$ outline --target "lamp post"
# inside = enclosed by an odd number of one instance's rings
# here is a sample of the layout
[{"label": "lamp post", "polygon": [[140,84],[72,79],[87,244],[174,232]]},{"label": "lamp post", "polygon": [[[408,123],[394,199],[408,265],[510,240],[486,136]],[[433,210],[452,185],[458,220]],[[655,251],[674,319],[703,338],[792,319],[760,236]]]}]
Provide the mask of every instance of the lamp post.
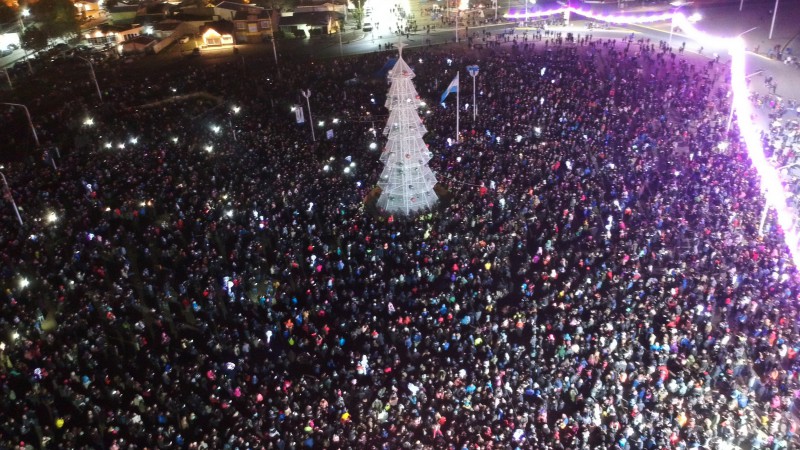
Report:
[{"label": "lamp post", "polygon": [[498,6],[499,0],[493,0],[495,9],[495,15],[494,19],[495,23],[497,21],[498,13]]},{"label": "lamp post", "polygon": [[770,28],[769,37],[770,41],[772,38],[775,24],[776,18],[779,2],[779,0],[775,0],[775,5],[773,9],[773,15]]},{"label": "lamp post", "polygon": [[[729,115],[726,126],[726,132],[729,132],[731,127],[734,113],[734,106],[735,105],[731,104]],[[760,27],[753,27],[737,35],[736,38],[743,36],[745,34],[755,30]],[[759,71],[745,77],[746,79],[757,73],[759,73],[762,71]]]},{"label": "lamp post", "polygon": [[90,70],[93,83],[94,83],[99,100],[101,102],[103,101],[102,96],[101,90],[100,90],[93,64],[89,59],[82,57],[79,56],[78,58],[88,63]]},{"label": "lamp post", "polygon": [[7,183],[6,178],[2,172],[0,172],[0,177],[2,177],[5,192],[4,193],[4,197],[11,203],[20,226],[24,225],[23,224],[18,208],[14,200],[13,195]]},{"label": "lamp post", "polygon": [[8,84],[10,89],[13,89],[13,85],[7,69],[3,69],[3,71],[7,80]]},{"label": "lamp post", "polygon": [[342,35],[343,27],[341,24],[338,31],[339,43],[340,57],[344,56],[343,55],[342,44]]},{"label": "lamp post", "polygon": [[[758,232],[759,236],[763,236],[764,232],[764,229],[769,211],[772,207],[768,199],[766,199],[766,193],[765,195],[765,205],[763,210],[759,228]],[[776,172],[779,172],[781,170],[800,166],[800,163],[793,163],[787,165],[776,168]]]},{"label": "lamp post", "polygon": [[[24,21],[23,23],[23,17],[27,17],[30,15],[30,11],[26,8],[22,8],[20,16],[18,16],[20,29],[20,38],[25,31]],[[27,48],[23,45],[21,45],[23,49],[25,61],[28,67],[30,75],[34,73],[28,56]]]},{"label": "lamp post", "polygon": [[275,31],[275,25],[274,16],[271,16],[271,22],[270,20],[271,28],[271,40],[273,52],[276,68],[279,66],[278,57],[276,49],[275,38],[276,38]]},{"label": "lamp post", "polygon": [[311,94],[310,88],[306,90],[301,90],[302,95],[306,98],[308,111],[309,113],[309,123],[311,130],[312,137],[312,141],[315,142],[315,134],[314,130],[312,114],[310,106],[310,102],[309,98]]},{"label": "lamp post", "polygon": [[39,147],[40,145],[37,134],[32,121],[31,116],[28,109],[25,105],[16,103],[10,103],[2,102],[0,104],[5,105],[19,107],[23,108],[30,128],[32,132],[36,146]]},{"label": "lamp post", "polygon": [[[675,26],[674,25],[675,15],[679,9],[686,4],[682,4],[675,9],[672,14],[670,32],[669,43],[670,47],[671,45],[672,38]],[[699,22],[702,18],[702,15],[696,12],[685,18],[692,24]],[[752,29],[744,32],[743,34],[747,32],[752,31]]]},{"label": "lamp post", "polygon": [[673,10],[671,17],[671,21],[669,39],[669,44],[668,44],[671,48],[673,33],[674,33],[675,23],[674,25],[675,19],[675,15],[677,12],[683,5],[679,5],[675,10]]},{"label": "lamp post", "polygon": [[[237,137],[236,130],[232,123],[232,118],[230,114],[229,116],[229,124],[231,128],[234,141],[238,141]],[[237,106],[233,105],[235,106],[232,106],[231,111],[233,115],[237,115],[241,109],[241,107]]]},{"label": "lamp post", "polygon": [[466,68],[473,80],[473,122],[477,121],[476,120],[477,111],[476,92],[476,78],[479,72],[479,67],[476,65],[470,65],[466,67]]},{"label": "lamp post", "polygon": [[455,35],[456,43],[460,42],[459,41],[458,24],[458,22],[460,11],[457,6],[456,8],[455,27]]}]

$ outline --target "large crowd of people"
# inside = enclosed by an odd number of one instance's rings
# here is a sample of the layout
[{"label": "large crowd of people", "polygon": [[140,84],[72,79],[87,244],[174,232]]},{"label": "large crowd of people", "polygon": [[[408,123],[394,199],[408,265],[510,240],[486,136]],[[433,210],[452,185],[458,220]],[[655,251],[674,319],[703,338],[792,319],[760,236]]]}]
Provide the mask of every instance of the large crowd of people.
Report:
[{"label": "large crowd of people", "polygon": [[[727,134],[727,67],[721,62],[674,53],[664,43],[541,35],[476,51],[460,46],[406,50],[424,106],[421,111],[443,197],[440,207],[414,218],[375,215],[364,202],[377,183],[387,81],[375,76],[392,51],[322,61],[285,59],[279,72],[266,59],[243,68],[239,59],[213,66],[188,65],[142,74],[126,66],[99,70],[103,106],[85,82],[74,82],[26,100],[50,159],[10,163],[2,168],[21,213],[22,227],[6,201],[1,211],[0,281],[4,288],[0,305],[0,446],[4,448],[191,449],[586,449],[793,448],[795,437],[794,401],[798,391],[798,276],[777,230],[758,238],[760,185],[734,130]],[[461,138],[455,141],[453,96],[439,106],[439,96],[458,70],[462,72]],[[311,139],[308,122],[297,124],[291,108],[305,103],[299,89],[309,89],[317,141]],[[463,81],[467,64],[479,64],[477,121],[471,121],[471,84]]]}]

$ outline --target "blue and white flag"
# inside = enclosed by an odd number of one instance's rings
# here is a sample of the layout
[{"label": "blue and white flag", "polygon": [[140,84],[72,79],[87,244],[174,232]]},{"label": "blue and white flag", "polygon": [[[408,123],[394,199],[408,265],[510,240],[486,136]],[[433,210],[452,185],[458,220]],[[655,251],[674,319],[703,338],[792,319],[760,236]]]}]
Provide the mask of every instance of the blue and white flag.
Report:
[{"label": "blue and white flag", "polygon": [[447,96],[451,93],[457,93],[459,90],[459,73],[457,73],[455,77],[448,86],[444,93],[442,94],[441,99],[441,103],[445,103],[444,102]]}]

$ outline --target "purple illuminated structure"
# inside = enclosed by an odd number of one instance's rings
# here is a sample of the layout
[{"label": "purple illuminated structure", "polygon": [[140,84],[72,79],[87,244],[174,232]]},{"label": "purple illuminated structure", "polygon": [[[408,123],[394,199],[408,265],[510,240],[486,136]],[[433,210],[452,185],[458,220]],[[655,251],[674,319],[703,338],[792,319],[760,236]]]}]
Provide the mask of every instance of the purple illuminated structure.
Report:
[{"label": "purple illuminated structure", "polygon": [[534,18],[558,14],[571,13],[596,20],[619,24],[641,24],[665,21],[670,21],[695,41],[702,42],[709,47],[723,47],[731,54],[731,83],[733,95],[732,107],[737,117],[737,123],[748,155],[759,175],[761,189],[766,199],[766,206],[775,208],[778,223],[783,232],[784,241],[788,248],[795,266],[800,268],[800,240],[792,209],[787,206],[787,194],[778,172],[766,159],[757,127],[750,118],[752,114],[745,74],[745,43],[741,36],[729,37],[713,36],[698,30],[686,16],[679,12],[665,12],[654,14],[602,14],[576,7],[562,7],[560,8],[526,13],[522,12],[511,12],[504,17],[514,19]]}]

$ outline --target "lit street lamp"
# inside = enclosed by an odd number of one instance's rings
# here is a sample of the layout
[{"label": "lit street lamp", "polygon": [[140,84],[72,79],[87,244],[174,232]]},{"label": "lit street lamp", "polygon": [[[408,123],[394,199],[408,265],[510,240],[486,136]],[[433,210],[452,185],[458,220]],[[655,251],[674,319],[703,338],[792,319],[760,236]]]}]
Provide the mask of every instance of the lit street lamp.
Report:
[{"label": "lit street lamp", "polygon": [[[27,17],[30,16],[30,11],[26,8],[22,8],[21,11],[20,16],[18,16],[19,23],[20,29],[20,36],[21,38],[25,31],[25,26],[23,21],[23,17]],[[24,58],[29,70],[29,74],[33,74],[33,70],[30,61],[28,57],[27,47],[25,45],[21,45],[24,53]]]},{"label": "lit street lamp", "polygon": [[[229,116],[229,124],[231,128],[234,141],[238,141],[237,140],[236,130],[232,123],[232,118],[230,114]],[[231,111],[233,115],[234,115],[238,114],[241,109],[241,107],[237,106],[232,106]]]},{"label": "lit street lamp", "polygon": [[0,172],[0,176],[2,180],[4,187],[4,198],[11,203],[14,210],[16,216],[21,227],[23,223],[12,193],[7,183],[6,178],[2,172]]},{"label": "lit street lamp", "polygon": [[312,141],[315,142],[315,134],[313,126],[313,121],[312,114],[310,106],[310,102],[309,98],[311,94],[310,88],[306,90],[301,90],[302,95],[306,98],[308,111],[309,113],[309,124],[311,129],[312,137]]},{"label": "lit street lamp", "polygon": [[[675,15],[680,8],[687,4],[681,4],[674,10],[672,15],[670,29],[669,41],[669,45],[671,46],[672,38],[674,31],[675,26],[674,23],[675,19]],[[687,18],[688,22],[695,23],[701,20],[703,18],[700,14],[695,12]]]}]

